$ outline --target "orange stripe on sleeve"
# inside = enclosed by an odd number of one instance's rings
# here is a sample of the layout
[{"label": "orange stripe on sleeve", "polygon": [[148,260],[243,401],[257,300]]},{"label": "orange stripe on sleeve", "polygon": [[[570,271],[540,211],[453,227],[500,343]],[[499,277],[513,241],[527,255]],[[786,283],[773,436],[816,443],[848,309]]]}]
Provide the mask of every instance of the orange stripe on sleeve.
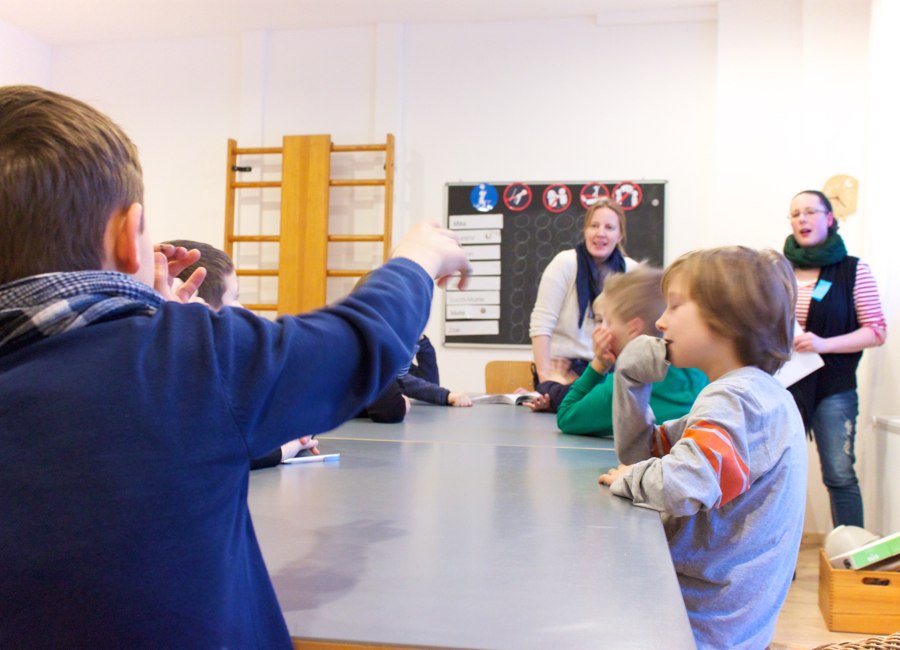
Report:
[{"label": "orange stripe on sleeve", "polygon": [[720,500],[716,507],[721,507],[744,492],[749,488],[749,469],[734,447],[731,437],[726,430],[708,421],[703,420],[685,431],[683,438],[692,439],[697,444],[716,474],[722,495]]},{"label": "orange stripe on sleeve", "polygon": [[657,426],[652,438],[651,447],[651,452],[654,457],[660,458],[671,450],[671,444],[666,433],[665,426]]}]

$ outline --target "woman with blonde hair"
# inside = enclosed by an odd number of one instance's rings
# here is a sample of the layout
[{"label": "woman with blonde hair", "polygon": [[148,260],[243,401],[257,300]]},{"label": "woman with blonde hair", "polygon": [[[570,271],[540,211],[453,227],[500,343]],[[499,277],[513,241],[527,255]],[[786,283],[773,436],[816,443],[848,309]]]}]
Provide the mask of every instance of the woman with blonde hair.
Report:
[{"label": "woman with blonde hair", "polygon": [[531,317],[529,334],[531,338],[535,369],[535,390],[549,396],[549,410],[555,411],[568,391],[570,385],[584,370],[593,357],[592,338],[595,322],[592,306],[594,301],[603,290],[605,280],[611,274],[624,272],[636,266],[636,262],[626,256],[624,247],[626,236],[625,212],[619,204],[607,197],[591,205],[585,216],[582,241],[573,248],[558,253],[548,265],[543,273]]}]

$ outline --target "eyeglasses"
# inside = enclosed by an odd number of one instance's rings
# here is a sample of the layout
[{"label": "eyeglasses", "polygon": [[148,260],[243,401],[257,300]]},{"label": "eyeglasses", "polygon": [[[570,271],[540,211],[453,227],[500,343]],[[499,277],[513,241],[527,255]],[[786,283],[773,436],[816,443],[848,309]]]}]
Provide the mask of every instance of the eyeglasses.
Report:
[{"label": "eyeglasses", "polygon": [[803,216],[809,218],[813,217],[816,213],[824,213],[828,211],[823,208],[805,208],[802,210],[793,212],[788,215],[788,219],[792,220],[796,220]]}]

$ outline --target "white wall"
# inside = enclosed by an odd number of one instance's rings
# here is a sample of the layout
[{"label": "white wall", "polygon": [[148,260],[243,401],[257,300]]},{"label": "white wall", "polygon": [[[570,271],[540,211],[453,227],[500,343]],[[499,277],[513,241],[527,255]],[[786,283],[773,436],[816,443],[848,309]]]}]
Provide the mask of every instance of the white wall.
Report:
[{"label": "white wall", "polygon": [[[802,188],[819,187],[830,174],[851,173],[862,181],[861,209],[841,227],[850,250],[872,263],[887,298],[889,278],[898,276],[888,230],[896,235],[890,160],[898,144],[884,139],[897,112],[896,96],[887,97],[880,82],[870,98],[868,79],[895,79],[897,55],[890,34],[900,27],[891,2],[875,0],[871,53],[869,2],[854,0],[728,0],[717,8],[538,21],[402,25],[248,33],[234,37],[56,47],[51,49],[19,33],[13,47],[0,24],[0,54],[26,47],[33,55],[26,70],[11,69],[12,56],[0,56],[0,81],[46,84],[94,103],[123,125],[140,147],[147,181],[147,209],[156,238],[185,237],[222,244],[226,139],[234,136],[241,146],[277,145],[285,134],[329,133],[340,144],[377,142],[390,130],[398,139],[395,233],[423,218],[442,218],[445,182],[634,177],[667,180],[666,260],[693,248],[731,243],[779,247],[790,230],[785,217],[790,196]],[[895,342],[866,354],[860,373],[863,415],[860,419],[859,464],[867,501],[875,500],[884,481],[900,482],[877,467],[868,415],[891,415],[900,367]],[[447,387],[481,391],[484,364],[491,358],[529,358],[529,352],[438,347],[442,376]],[[333,191],[333,225],[353,232],[369,231],[377,224],[378,195],[370,190]],[[265,220],[278,201],[261,193],[241,198],[238,217]],[[824,492],[813,477],[807,528],[829,529]],[[439,344],[443,297],[438,293],[427,332]],[[349,265],[378,256],[370,250],[335,254]],[[334,164],[340,173],[363,178],[369,172],[344,162]],[[254,176],[277,176],[279,170],[254,161]],[[890,322],[897,323],[897,303],[886,300]],[[349,287],[329,286],[332,298]]]},{"label": "white wall", "polygon": [[0,85],[13,85],[24,84],[45,86],[49,83],[50,75],[51,48],[32,36],[16,28],[0,22]]},{"label": "white wall", "polygon": [[235,38],[210,39],[104,44],[53,48],[52,84],[54,90],[75,96],[94,105],[118,122],[138,146],[145,174],[145,206],[152,234],[158,239],[187,238],[222,245],[225,186],[227,138],[234,135],[239,113],[239,40]]},{"label": "white wall", "polygon": [[[871,417],[900,415],[897,392],[900,385],[900,259],[896,252],[895,242],[900,241],[900,223],[897,219],[897,153],[900,149],[900,91],[896,82],[900,75],[900,4],[893,0],[874,0],[872,9],[869,76],[871,81],[865,97],[867,116],[865,168],[863,178],[867,181],[862,190],[866,220],[861,243],[877,277],[890,332],[886,344],[868,357],[860,372],[862,402],[861,432],[867,444],[866,454],[857,465],[862,477],[868,519],[884,533],[898,531],[887,527],[889,521],[900,522],[900,513],[895,509],[900,502],[900,474],[894,461],[900,448],[897,433],[872,426]],[[887,510],[888,504],[894,504],[893,513]]]},{"label": "white wall", "polygon": [[[711,21],[646,24],[604,24],[585,18],[544,22],[433,25],[406,28],[405,164],[407,193],[399,203],[408,219],[439,216],[444,205],[445,182],[492,180],[560,180],[602,178],[667,179],[667,255],[694,246],[695,228],[672,227],[706,211],[712,176],[715,112],[715,23]],[[490,358],[530,358],[529,351],[453,349],[441,352],[442,381],[448,386],[483,391],[483,366]],[[443,295],[435,302],[428,334],[439,341]]]}]

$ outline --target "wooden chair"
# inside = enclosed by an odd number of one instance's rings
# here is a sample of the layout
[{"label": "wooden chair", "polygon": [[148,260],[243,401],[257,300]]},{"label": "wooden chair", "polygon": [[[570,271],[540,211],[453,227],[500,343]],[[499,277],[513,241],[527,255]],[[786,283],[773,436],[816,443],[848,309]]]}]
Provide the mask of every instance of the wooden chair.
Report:
[{"label": "wooden chair", "polygon": [[485,392],[489,394],[502,393],[511,393],[520,387],[529,390],[534,390],[534,385],[531,361],[515,361],[495,360],[487,363],[485,367]]}]

